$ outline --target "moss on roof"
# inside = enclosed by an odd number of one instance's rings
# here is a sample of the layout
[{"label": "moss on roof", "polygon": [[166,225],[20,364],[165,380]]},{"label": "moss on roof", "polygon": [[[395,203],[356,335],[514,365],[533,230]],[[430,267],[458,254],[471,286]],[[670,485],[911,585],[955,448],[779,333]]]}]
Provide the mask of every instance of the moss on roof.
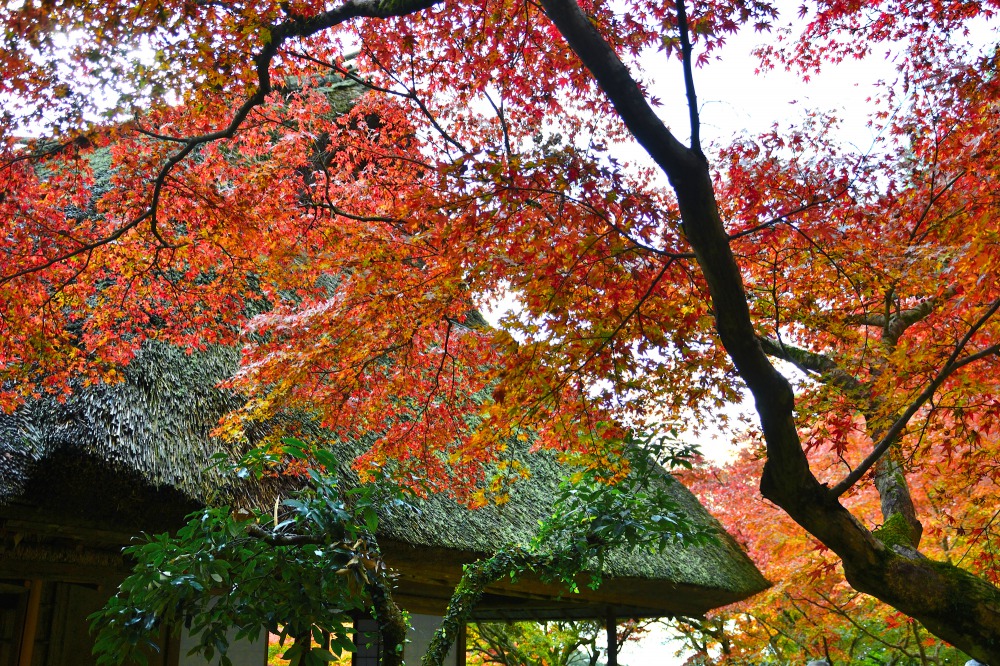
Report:
[{"label": "moss on roof", "polygon": [[232,486],[211,462],[221,446],[209,436],[221,414],[241,404],[235,396],[214,387],[234,369],[237,358],[236,350],[218,347],[193,355],[166,344],[148,344],[124,370],[124,381],[113,385],[101,384],[77,390],[64,401],[49,397],[32,402],[11,415],[0,416],[0,498],[18,495],[35,468],[57,453],[73,452],[102,460],[109,466],[136,474],[153,488],[169,486],[196,500],[203,500],[214,491]]},{"label": "moss on roof", "polygon": [[[469,510],[443,493],[416,502],[417,515],[392,514],[383,517],[380,530],[381,535],[418,546],[441,547],[487,555],[503,544],[528,545],[540,522],[552,515],[555,492],[567,470],[547,452],[537,452],[526,461],[530,467],[531,478],[513,483],[508,503]],[[628,551],[621,549],[612,552],[604,567],[604,575],[669,581],[725,590],[738,595],[748,596],[766,587],[767,583],[750,560],[690,491],[664,470],[658,479],[694,524],[714,530],[719,538],[703,545],[671,545],[661,555],[645,550]]]}]

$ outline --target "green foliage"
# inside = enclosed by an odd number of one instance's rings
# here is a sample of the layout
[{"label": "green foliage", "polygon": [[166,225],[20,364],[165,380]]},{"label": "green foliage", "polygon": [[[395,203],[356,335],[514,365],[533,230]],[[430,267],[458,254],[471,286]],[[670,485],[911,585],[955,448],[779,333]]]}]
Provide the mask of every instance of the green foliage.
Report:
[{"label": "green foliage", "polygon": [[[598,646],[607,633],[604,621],[592,620],[574,620],[576,621],[520,622],[479,622],[469,625],[467,637],[468,663],[472,666],[485,666],[492,664],[503,666],[595,666],[602,658],[607,659],[607,649]],[[617,645],[619,652],[626,641],[633,640],[646,633],[652,621],[625,620],[617,625]]]},{"label": "green foliage", "polygon": [[580,622],[561,622],[541,623],[527,622],[505,623],[499,622],[470,625],[468,631],[468,648],[472,655],[470,661],[474,664],[498,664],[502,666],[533,666],[540,663],[549,666],[569,666],[578,662],[582,655],[577,652],[582,648],[588,648],[587,657],[600,654],[596,647],[596,638],[604,632],[603,624],[595,621]]},{"label": "green foliage", "polygon": [[[274,514],[215,506],[193,513],[176,535],[147,535],[142,542],[126,549],[125,554],[136,561],[135,569],[104,608],[90,617],[100,664],[120,664],[130,659],[145,664],[144,650],[156,648],[163,626],[177,634],[185,626],[197,642],[192,651],[210,659],[217,655],[224,666],[232,664],[227,655],[230,639],[264,640],[268,631],[295,642],[283,652],[292,666],[319,666],[352,649],[353,612],[367,608],[371,603],[367,589],[386,575],[374,537],[383,489],[365,485],[342,492],[335,474],[309,469],[304,487],[282,502]],[[287,439],[284,453],[294,459],[307,458],[301,442]],[[328,451],[311,452],[329,470],[337,468]]]},{"label": "green foliage", "polygon": [[629,435],[624,448],[630,474],[616,483],[610,484],[602,478],[600,470],[589,469],[561,480],[552,515],[542,523],[531,547],[531,551],[552,561],[547,573],[575,590],[575,577],[586,569],[592,574],[591,586],[595,588],[600,585],[603,566],[609,553],[615,548],[630,549],[645,548],[661,553],[671,544],[698,545],[706,543],[715,537],[706,526],[695,523],[661,481],[665,474],[659,460],[670,467],[691,466],[690,460],[697,452],[693,446],[679,444],[672,434]]}]

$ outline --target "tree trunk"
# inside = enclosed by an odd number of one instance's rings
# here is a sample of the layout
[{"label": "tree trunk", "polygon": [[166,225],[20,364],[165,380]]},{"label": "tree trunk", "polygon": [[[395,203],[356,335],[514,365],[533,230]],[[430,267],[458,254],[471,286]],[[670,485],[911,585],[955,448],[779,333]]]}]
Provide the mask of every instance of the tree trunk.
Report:
[{"label": "tree trunk", "polygon": [[373,604],[379,633],[380,657],[379,663],[383,666],[403,666],[403,648],[405,644],[408,624],[401,611],[392,598],[388,584],[382,580],[368,584],[369,591]]},{"label": "tree trunk", "polygon": [[928,560],[911,547],[903,545],[887,546],[856,520],[811,472],[799,439],[793,415],[794,397],[789,383],[770,363],[755,335],[742,278],[717,208],[708,162],[697,146],[692,151],[678,141],[653,112],[626,68],[574,0],[542,0],[545,11],[604,90],[632,134],[665,173],[677,195],[684,230],[708,284],[720,340],[753,395],[768,453],[761,481],[762,494],[786,511],[795,521],[841,557],[848,581],[858,590],[870,594],[923,623],[930,631],[981,661],[1000,666],[1000,589],[952,565]]}]

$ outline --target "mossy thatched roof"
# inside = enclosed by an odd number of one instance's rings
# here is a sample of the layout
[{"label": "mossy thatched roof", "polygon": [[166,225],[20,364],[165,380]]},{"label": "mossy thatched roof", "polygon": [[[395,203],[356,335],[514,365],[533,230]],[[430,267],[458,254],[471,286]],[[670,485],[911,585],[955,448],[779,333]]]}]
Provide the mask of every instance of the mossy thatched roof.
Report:
[{"label": "mossy thatched roof", "polygon": [[170,486],[191,499],[202,500],[213,490],[227,485],[220,471],[212,465],[211,457],[221,449],[207,434],[215,427],[221,414],[239,405],[237,397],[215,388],[215,384],[233,370],[236,359],[236,350],[218,347],[193,356],[169,345],[147,345],[124,371],[124,381],[113,385],[101,384],[79,390],[62,401],[50,398],[34,401],[10,415],[0,417],[0,498],[19,495],[37,466],[46,464],[46,459],[58,453],[94,457],[109,468],[136,475],[151,487]]},{"label": "mossy thatched roof", "polygon": [[[469,510],[445,494],[432,495],[418,503],[419,515],[393,514],[382,521],[381,536],[416,546],[450,549],[488,555],[499,545],[511,543],[527,545],[535,533],[540,521],[552,515],[555,490],[568,471],[549,454],[540,452],[529,457],[530,479],[513,483],[508,503]],[[665,580],[711,588],[717,588],[748,596],[760,590],[763,580],[754,565],[687,488],[664,471],[658,480],[696,525],[714,528],[719,539],[701,546],[672,546],[660,556],[647,550],[617,551],[606,562],[603,573],[610,577],[633,577],[651,580]]]},{"label": "mossy thatched roof", "polygon": [[[238,485],[213,466],[212,456],[226,447],[209,435],[221,415],[238,404],[238,399],[215,385],[233,372],[238,357],[234,349],[216,347],[193,355],[164,344],[148,344],[125,370],[123,382],[80,389],[62,402],[44,398],[0,419],[0,502],[13,500],[84,505],[73,499],[94,483],[105,487],[114,478],[118,485],[144,486],[163,503],[165,491],[186,508],[216,496],[231,501],[273,496],[273,491],[259,485]],[[472,511],[442,493],[419,501],[415,511],[399,510],[384,515],[379,533],[388,560],[400,569],[404,597],[442,597],[426,608],[440,608],[461,572],[461,564],[509,543],[527,543],[542,518],[552,513],[553,492],[564,473],[552,456],[542,453],[530,456],[531,479],[514,484],[508,503]],[[614,553],[605,566],[608,593],[585,592],[584,599],[639,614],[700,611],[747,597],[766,586],[766,582],[741,550],[687,489],[664,471],[660,480],[695,523],[714,527],[720,538],[702,546],[672,547],[658,556],[647,551]],[[131,498],[87,505],[91,513],[108,512],[117,515],[90,515],[88,519],[123,524],[139,523],[144,510],[140,492]],[[546,588],[536,581],[496,589],[498,596],[559,597],[559,592]],[[116,513],[127,510],[140,515],[123,523]],[[579,606],[582,597],[560,601],[556,606]],[[101,498],[123,493],[108,487]],[[39,479],[50,479],[38,489]]]}]

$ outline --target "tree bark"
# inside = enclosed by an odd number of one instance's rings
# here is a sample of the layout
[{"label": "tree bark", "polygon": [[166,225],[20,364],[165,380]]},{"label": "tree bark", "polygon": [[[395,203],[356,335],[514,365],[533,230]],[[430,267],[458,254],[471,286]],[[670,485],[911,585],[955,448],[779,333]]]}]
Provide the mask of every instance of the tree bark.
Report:
[{"label": "tree bark", "polygon": [[376,612],[376,619],[380,636],[380,665],[385,666],[403,666],[403,648],[405,644],[408,624],[398,606],[392,601],[390,593],[386,587],[381,585],[370,591]]}]

